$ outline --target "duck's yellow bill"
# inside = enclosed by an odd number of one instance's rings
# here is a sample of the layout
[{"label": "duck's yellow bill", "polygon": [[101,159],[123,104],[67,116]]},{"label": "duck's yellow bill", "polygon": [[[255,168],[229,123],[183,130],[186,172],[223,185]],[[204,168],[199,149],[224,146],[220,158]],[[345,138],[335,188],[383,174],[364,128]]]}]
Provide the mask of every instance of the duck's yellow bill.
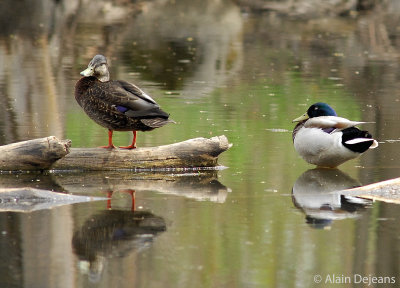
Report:
[{"label": "duck's yellow bill", "polygon": [[298,122],[309,119],[309,115],[308,117],[307,113],[306,113],[301,116],[291,121],[294,122]]}]

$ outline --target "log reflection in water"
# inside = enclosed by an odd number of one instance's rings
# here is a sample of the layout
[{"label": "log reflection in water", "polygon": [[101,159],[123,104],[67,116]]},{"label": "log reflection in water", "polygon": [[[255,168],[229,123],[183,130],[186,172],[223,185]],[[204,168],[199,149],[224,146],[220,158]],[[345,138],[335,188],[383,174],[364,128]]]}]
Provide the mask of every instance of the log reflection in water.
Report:
[{"label": "log reflection in water", "polygon": [[222,184],[217,179],[217,171],[201,171],[203,172],[181,173],[173,173],[169,172],[161,173],[150,173],[114,172],[101,172],[79,173],[55,174],[52,176],[55,182],[58,186],[67,191],[81,195],[89,195],[104,196],[104,193],[132,190],[139,191],[155,191],[161,193],[182,196],[198,200],[204,200],[221,203],[225,202],[227,195],[231,190]]}]

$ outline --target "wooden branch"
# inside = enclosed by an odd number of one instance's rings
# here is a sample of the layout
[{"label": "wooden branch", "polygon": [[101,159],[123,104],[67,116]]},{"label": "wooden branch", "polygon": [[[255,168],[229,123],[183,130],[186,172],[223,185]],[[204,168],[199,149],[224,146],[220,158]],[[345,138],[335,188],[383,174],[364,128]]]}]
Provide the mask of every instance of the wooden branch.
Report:
[{"label": "wooden branch", "polygon": [[51,169],[58,170],[89,170],[93,171],[100,170],[116,170],[127,169],[131,170],[140,169],[156,169],[160,170],[170,168],[214,167],[218,165],[217,160],[219,155],[230,148],[233,144],[229,144],[227,137],[223,135],[208,139],[204,138],[197,138],[173,144],[155,147],[145,147],[132,150],[117,149],[107,150],[103,148],[71,148],[70,153],[63,158],[54,163]]},{"label": "wooden branch", "polygon": [[60,140],[53,136],[25,141],[2,146],[0,146],[0,170],[3,171],[38,170],[44,170],[49,169],[54,162],[68,154],[71,141],[67,140]]}]

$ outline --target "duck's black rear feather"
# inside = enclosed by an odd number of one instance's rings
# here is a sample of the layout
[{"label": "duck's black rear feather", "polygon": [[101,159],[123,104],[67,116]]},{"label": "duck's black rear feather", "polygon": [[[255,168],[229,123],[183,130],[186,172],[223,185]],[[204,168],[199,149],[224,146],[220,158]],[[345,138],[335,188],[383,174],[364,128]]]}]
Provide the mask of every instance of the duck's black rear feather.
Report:
[{"label": "duck's black rear feather", "polygon": [[[352,127],[342,130],[343,135],[342,136],[342,144],[347,148],[354,152],[362,153],[369,149],[369,147],[373,144],[374,140],[373,138],[372,140],[372,135],[370,134],[366,131],[359,130],[359,129],[355,127]],[[354,139],[368,139],[371,141],[362,141],[355,143],[349,144],[345,142],[349,141]]]}]

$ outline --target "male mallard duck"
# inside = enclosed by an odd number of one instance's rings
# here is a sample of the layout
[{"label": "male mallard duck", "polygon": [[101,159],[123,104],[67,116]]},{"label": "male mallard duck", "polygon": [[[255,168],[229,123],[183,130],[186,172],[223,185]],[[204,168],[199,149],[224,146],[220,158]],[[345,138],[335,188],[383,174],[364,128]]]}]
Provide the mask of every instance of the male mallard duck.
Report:
[{"label": "male mallard duck", "polygon": [[119,80],[110,81],[109,71],[106,58],[102,55],[96,55],[90,62],[87,69],[80,73],[83,77],[76,83],[75,90],[75,98],[78,103],[90,118],[100,125],[108,129],[109,145],[101,148],[115,148],[112,142],[113,131],[133,131],[133,140],[131,145],[119,148],[132,149],[136,148],[136,131],[150,131],[175,121],[168,119],[170,115],[160,109],[159,105],[148,95],[136,86],[125,81]]},{"label": "male mallard duck", "polygon": [[299,122],[294,129],[292,136],[295,149],[306,162],[323,167],[335,167],[349,160],[357,157],[369,149],[377,148],[378,144],[367,131],[362,131],[354,126],[367,122],[355,122],[344,118],[338,117],[334,109],[325,103],[316,103],[309,107],[305,114],[293,120],[293,122]]}]

